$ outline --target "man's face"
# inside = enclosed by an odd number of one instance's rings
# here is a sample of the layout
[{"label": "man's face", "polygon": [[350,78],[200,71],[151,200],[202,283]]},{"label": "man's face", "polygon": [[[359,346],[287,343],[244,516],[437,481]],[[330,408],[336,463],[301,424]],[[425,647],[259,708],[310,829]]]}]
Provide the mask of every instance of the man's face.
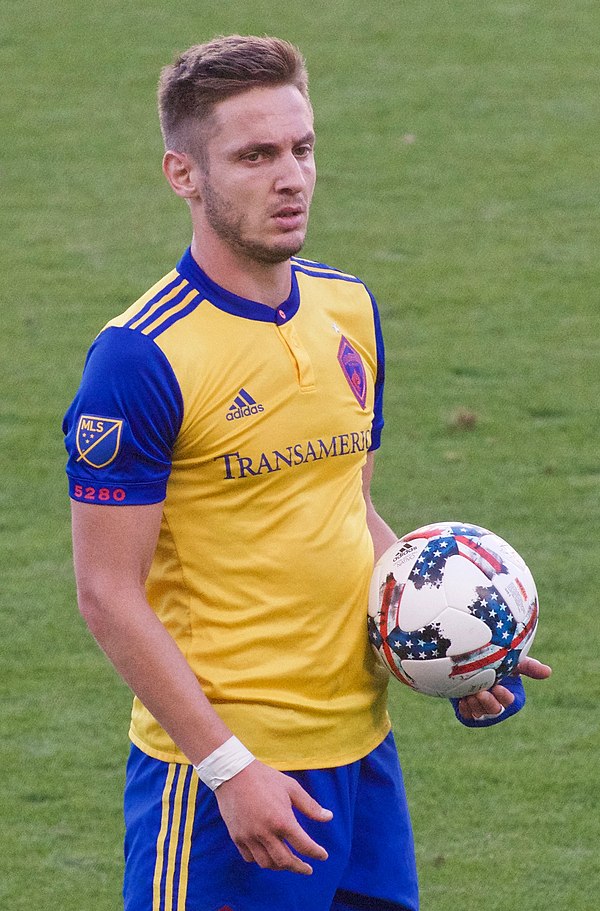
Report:
[{"label": "man's face", "polygon": [[253,89],[216,104],[202,159],[200,197],[200,233],[211,233],[213,241],[225,245],[236,254],[263,263],[280,263],[297,253],[303,245],[307,229],[308,215],[316,178],[312,110],[298,89],[290,85]]}]

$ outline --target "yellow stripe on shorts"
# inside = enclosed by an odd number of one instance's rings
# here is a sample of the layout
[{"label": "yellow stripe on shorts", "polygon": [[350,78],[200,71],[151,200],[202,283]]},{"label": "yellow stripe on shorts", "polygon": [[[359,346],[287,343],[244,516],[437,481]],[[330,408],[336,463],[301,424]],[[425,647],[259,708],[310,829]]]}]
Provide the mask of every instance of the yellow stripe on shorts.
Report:
[{"label": "yellow stripe on shorts", "polygon": [[[188,872],[198,779],[191,767],[170,762],[162,796],[162,806],[161,823],[156,845],[156,860],[153,883],[153,900],[152,911],[185,911],[188,881]],[[189,778],[189,787],[184,807],[184,791]],[[177,908],[173,907],[175,891],[177,895]],[[179,869],[177,865],[177,855],[180,855]]]},{"label": "yellow stripe on shorts", "polygon": [[187,894],[189,861],[191,846],[191,841],[199,779],[190,766],[190,771],[192,775],[188,795],[185,824],[183,835],[183,842],[180,867],[180,878],[178,896],[177,911],[185,911],[185,905]]}]

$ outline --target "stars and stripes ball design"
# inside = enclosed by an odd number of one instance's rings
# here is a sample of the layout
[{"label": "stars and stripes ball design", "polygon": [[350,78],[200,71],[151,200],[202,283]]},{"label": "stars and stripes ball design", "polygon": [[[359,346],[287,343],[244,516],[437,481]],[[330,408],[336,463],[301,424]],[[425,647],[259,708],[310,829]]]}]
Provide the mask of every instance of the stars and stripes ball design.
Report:
[{"label": "stars and stripes ball design", "polygon": [[475,525],[447,521],[423,527],[403,537],[385,552],[375,566],[370,588],[368,625],[370,641],[381,661],[396,678],[420,693],[441,697],[462,697],[487,689],[514,671],[520,659],[526,655],[534,638],[538,619],[538,597],[533,577],[524,561],[508,543],[493,533]]}]

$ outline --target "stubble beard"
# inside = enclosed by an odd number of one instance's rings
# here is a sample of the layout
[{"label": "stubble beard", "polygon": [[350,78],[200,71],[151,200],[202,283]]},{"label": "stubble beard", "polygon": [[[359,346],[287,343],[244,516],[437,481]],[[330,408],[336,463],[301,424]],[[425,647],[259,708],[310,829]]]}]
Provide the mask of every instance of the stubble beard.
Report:
[{"label": "stubble beard", "polygon": [[304,236],[301,241],[289,239],[286,245],[284,237],[281,244],[268,246],[245,236],[244,231],[245,218],[243,214],[236,216],[230,203],[221,196],[206,181],[203,186],[202,195],[206,220],[216,235],[237,253],[243,255],[252,261],[268,265],[278,264],[286,261],[301,250],[304,244]]}]

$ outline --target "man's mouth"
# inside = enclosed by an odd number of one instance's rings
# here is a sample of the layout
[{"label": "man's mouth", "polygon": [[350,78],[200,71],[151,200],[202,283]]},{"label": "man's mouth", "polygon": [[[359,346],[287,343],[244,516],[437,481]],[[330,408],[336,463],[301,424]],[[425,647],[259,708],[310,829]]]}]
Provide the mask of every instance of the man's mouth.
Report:
[{"label": "man's mouth", "polygon": [[277,223],[281,227],[289,229],[294,229],[303,225],[305,220],[305,208],[300,205],[288,205],[280,208],[274,213],[272,217]]}]

